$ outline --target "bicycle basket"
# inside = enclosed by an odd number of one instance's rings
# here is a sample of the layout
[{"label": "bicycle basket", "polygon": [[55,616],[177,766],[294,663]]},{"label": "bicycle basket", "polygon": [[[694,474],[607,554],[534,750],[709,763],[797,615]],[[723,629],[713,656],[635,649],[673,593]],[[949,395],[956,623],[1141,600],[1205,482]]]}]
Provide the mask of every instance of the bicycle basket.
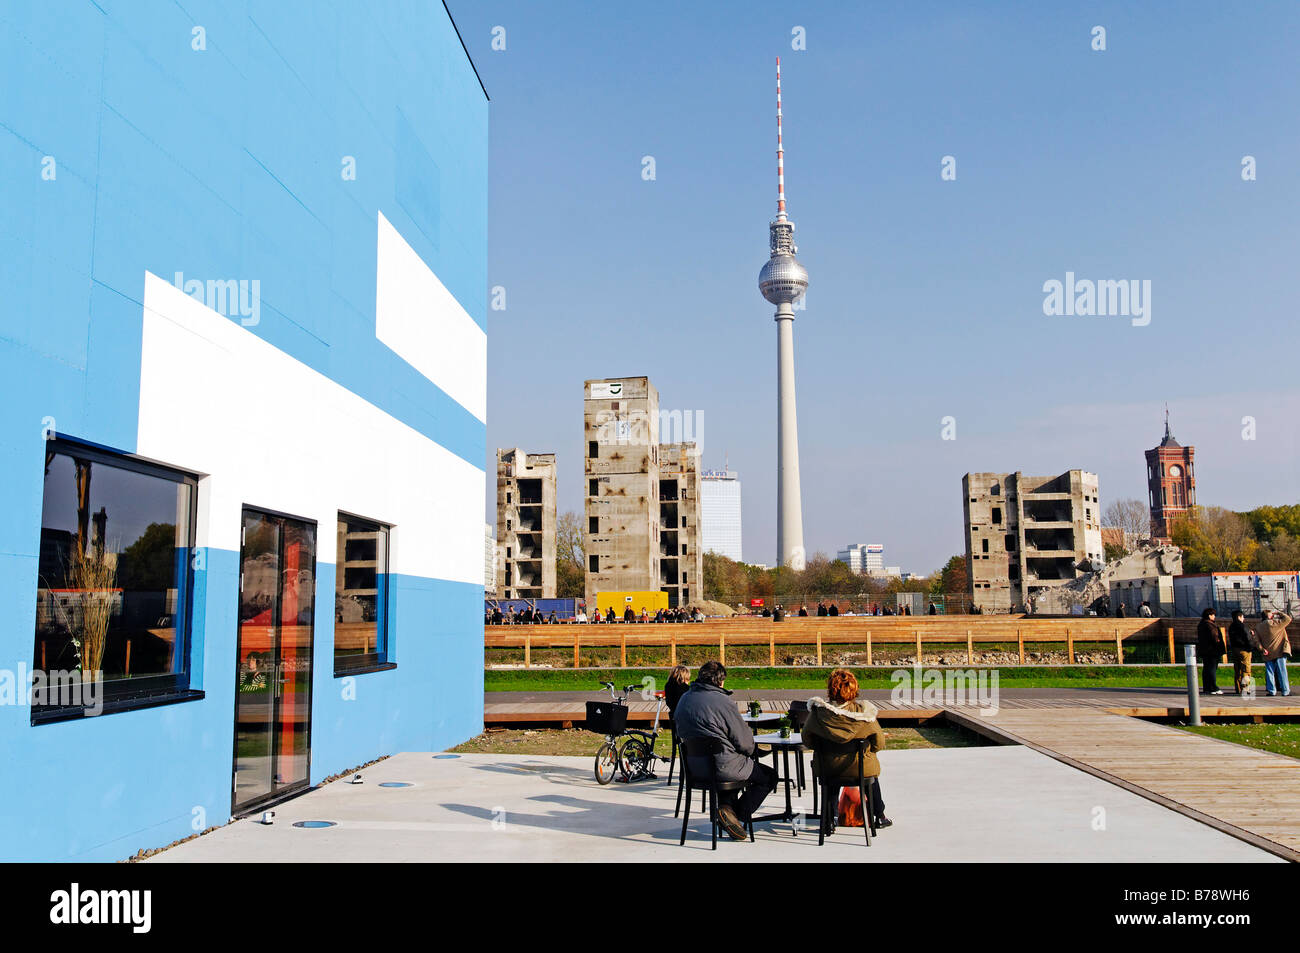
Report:
[{"label": "bicycle basket", "polygon": [[625,705],[617,704],[608,701],[587,701],[586,706],[586,729],[599,734],[612,735],[620,734],[625,730],[629,708]]}]

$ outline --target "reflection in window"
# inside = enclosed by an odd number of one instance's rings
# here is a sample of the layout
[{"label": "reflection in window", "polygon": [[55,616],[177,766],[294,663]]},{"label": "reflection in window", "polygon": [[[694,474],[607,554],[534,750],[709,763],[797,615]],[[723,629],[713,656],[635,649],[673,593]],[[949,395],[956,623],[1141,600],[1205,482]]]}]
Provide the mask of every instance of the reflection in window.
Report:
[{"label": "reflection in window", "polygon": [[340,513],[337,530],[337,544],[334,651],[336,672],[382,664],[388,662],[387,625],[389,610],[388,558],[390,527]]},{"label": "reflection in window", "polygon": [[189,476],[130,459],[53,440],[46,449],[34,651],[35,667],[45,672],[74,671],[102,673],[107,692],[134,693],[188,688],[189,563],[193,540],[194,479]]}]

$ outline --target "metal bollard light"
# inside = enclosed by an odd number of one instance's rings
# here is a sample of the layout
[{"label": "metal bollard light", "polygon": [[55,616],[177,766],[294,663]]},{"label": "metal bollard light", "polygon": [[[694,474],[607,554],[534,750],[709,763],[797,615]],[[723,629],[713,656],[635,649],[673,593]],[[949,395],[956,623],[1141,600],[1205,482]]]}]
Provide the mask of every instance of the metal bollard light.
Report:
[{"label": "metal bollard light", "polygon": [[1202,726],[1200,710],[1196,665],[1196,647],[1192,643],[1184,647],[1188,696],[1188,710],[1191,726]]}]

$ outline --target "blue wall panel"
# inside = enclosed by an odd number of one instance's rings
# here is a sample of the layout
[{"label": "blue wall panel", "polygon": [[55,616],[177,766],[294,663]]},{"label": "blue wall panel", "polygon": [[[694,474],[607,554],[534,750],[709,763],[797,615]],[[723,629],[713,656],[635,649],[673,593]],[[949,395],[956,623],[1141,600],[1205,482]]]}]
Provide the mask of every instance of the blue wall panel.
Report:
[{"label": "blue wall panel", "polygon": [[[0,670],[31,666],[41,511],[44,418],[64,434],[128,452],[136,450],[144,276],[260,280],[262,312],[254,333],[480,468],[484,459],[485,426],[375,339],[376,222],[387,216],[478,324],[486,329],[487,101],[450,21],[437,2],[354,3],[343,0],[70,0],[0,6],[0,276],[0,387]],[[33,728],[26,704],[0,705],[0,756],[24,781],[0,787],[0,816],[8,821],[1,858],[116,860],[226,821],[230,803],[238,553],[209,549],[195,583],[192,684],[207,694],[203,700]],[[383,754],[444,747],[480,730],[482,713],[481,586],[398,576],[392,633],[397,669],[355,676],[356,700],[343,700],[343,680],[333,678],[332,612],[316,621],[312,782]],[[317,604],[333,606],[332,530],[322,526]],[[356,180],[341,176],[344,155],[356,158]],[[40,176],[46,155],[57,163],[53,182]],[[194,27],[205,31],[206,50],[192,49]]]}]

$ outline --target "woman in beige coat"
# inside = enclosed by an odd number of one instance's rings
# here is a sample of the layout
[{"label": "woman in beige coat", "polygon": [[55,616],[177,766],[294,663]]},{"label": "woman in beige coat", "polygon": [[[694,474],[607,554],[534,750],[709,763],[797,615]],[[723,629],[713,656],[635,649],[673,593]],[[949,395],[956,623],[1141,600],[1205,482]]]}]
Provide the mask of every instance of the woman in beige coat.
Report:
[{"label": "woman in beige coat", "polygon": [[[871,787],[871,813],[877,829],[891,826],[892,822],[885,816],[879,781],[880,765],[876,753],[885,748],[885,736],[877,718],[877,707],[865,700],[858,701],[858,681],[851,671],[838,667],[830,675],[827,686],[827,698],[814,697],[808,701],[808,716],[802,730],[803,737],[819,737],[836,744],[859,740],[868,740],[863,762],[863,776],[878,779]],[[832,778],[827,795],[827,803],[837,804],[840,787],[855,784],[857,777],[857,755],[847,753],[828,758],[827,772]],[[820,767],[814,757],[813,773],[820,773]],[[833,821],[826,833],[833,833]]]}]

